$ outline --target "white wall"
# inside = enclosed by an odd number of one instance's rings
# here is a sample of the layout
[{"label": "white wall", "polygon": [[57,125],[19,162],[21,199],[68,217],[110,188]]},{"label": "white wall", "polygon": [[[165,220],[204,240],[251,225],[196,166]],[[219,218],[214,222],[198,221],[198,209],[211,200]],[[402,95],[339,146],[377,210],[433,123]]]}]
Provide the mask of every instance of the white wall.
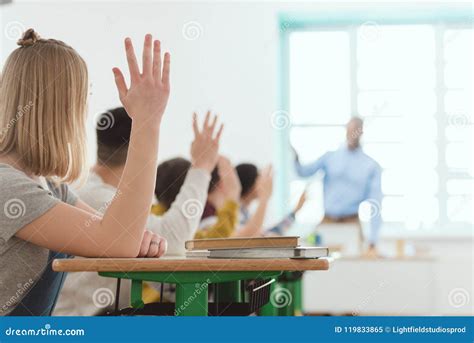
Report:
[{"label": "white wall", "polygon": [[[93,153],[95,144],[92,129],[93,116],[104,109],[119,104],[111,71],[115,65],[125,69],[126,63],[123,48],[123,39],[129,34],[141,51],[142,38],[147,31],[163,41],[164,48],[172,53],[172,94],[164,122],[160,158],[166,158],[179,154],[187,154],[191,137],[190,119],[192,111],[197,110],[203,113],[210,108],[221,114],[226,126],[222,150],[235,159],[254,161],[262,164],[270,162],[272,157],[272,140],[271,113],[276,110],[275,105],[276,44],[277,40],[276,19],[270,6],[219,3],[195,4],[176,2],[141,3],[137,2],[117,3],[68,3],[56,1],[39,4],[27,2],[1,7],[2,30],[17,26],[27,28],[32,27],[45,37],[53,37],[63,40],[78,50],[88,63],[92,88],[89,107],[91,127],[90,144]],[[184,25],[192,20],[202,27],[196,40],[187,40],[183,32]],[[2,61],[14,47],[16,42],[3,35]]]}]

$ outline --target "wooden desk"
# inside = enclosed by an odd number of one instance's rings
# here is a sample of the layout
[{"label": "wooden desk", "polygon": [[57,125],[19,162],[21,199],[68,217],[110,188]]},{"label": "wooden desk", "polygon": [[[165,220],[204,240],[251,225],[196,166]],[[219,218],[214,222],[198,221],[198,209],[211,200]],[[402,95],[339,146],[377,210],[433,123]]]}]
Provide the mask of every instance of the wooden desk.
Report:
[{"label": "wooden desk", "polygon": [[255,279],[268,279],[277,277],[286,271],[329,270],[329,259],[180,259],[128,258],[77,258],[75,259],[58,259],[53,261],[53,270],[65,272],[98,272],[101,276],[132,280],[131,305],[136,308],[144,307],[141,294],[143,281],[172,283],[176,285],[176,296],[175,315],[207,316],[208,310],[208,284]]}]

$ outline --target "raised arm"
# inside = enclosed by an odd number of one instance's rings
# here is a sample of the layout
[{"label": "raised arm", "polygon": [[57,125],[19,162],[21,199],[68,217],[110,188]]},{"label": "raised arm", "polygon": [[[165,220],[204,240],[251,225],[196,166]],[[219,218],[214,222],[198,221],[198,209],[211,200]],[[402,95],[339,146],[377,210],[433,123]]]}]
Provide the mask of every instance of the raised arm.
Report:
[{"label": "raised arm", "polygon": [[307,196],[306,189],[300,196],[296,205],[292,212],[291,212],[284,218],[279,222],[265,232],[280,235],[284,235],[287,229],[293,225],[296,219],[296,215],[301,209],[304,205],[306,201]]},{"label": "raised arm", "polygon": [[162,64],[160,41],[152,41],[152,35],[146,35],[144,44],[142,72],[140,72],[131,40],[126,38],[125,43],[126,54],[130,72],[131,84],[128,89],[122,72],[117,68],[113,69],[120,99],[132,119],[132,127],[128,155],[123,174],[116,195],[101,218],[86,210],[63,203],[59,203],[50,210],[17,232],[16,237],[55,251],[60,251],[82,256],[133,257],[139,254],[142,241],[148,242],[153,246],[152,237],[144,233],[147,219],[152,202],[157,162],[159,134],[162,119],[168,100],[170,88],[169,78],[170,70],[170,56],[166,53]]},{"label": "raised arm", "polygon": [[215,198],[214,204],[217,210],[216,212],[217,222],[210,226],[197,231],[195,235],[195,239],[214,238],[226,238],[232,236],[238,224],[239,205],[239,201],[241,190],[240,182],[236,171],[230,160],[222,156],[220,156],[218,160],[218,166],[219,180],[217,188],[214,192]]},{"label": "raised arm", "polygon": [[194,235],[198,228],[203,210],[207,199],[207,194],[212,171],[215,167],[217,163],[220,137],[223,129],[223,124],[217,130],[217,116],[211,117],[211,113],[208,112],[201,130],[197,120],[197,115],[194,113],[193,120],[194,141],[191,146],[191,151],[192,167],[188,172],[185,180],[175,200],[168,211],[162,217],[150,216],[153,218],[148,227],[152,231],[164,236],[168,241],[168,255],[184,255],[185,249],[184,245],[185,241],[193,239]]},{"label": "raised arm", "polygon": [[297,174],[301,177],[308,177],[313,175],[318,171],[321,169],[324,169],[324,165],[326,156],[326,154],[322,156],[318,159],[310,164],[304,165],[301,164],[296,149],[292,148],[292,149],[294,153],[294,163]]},{"label": "raised arm", "polygon": [[259,177],[257,185],[258,203],[256,210],[250,218],[248,222],[242,226],[239,230],[235,232],[234,236],[239,237],[252,237],[261,236],[263,233],[263,225],[268,205],[272,194],[273,186],[273,174],[272,167],[270,166],[263,170]]}]

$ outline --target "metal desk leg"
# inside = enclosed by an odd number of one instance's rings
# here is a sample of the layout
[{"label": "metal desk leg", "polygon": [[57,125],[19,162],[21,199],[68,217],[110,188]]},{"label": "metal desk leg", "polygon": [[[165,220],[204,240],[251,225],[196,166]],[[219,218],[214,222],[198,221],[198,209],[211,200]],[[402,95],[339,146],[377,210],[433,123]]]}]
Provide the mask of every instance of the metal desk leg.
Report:
[{"label": "metal desk leg", "polygon": [[219,296],[217,300],[220,302],[242,302],[241,282],[240,281],[234,281],[219,283],[215,285],[218,290],[218,294]]},{"label": "metal desk leg", "polygon": [[301,278],[295,281],[294,290],[294,315],[297,316],[302,316],[303,314],[303,309],[302,288],[302,280]]},{"label": "metal desk leg", "polygon": [[144,303],[142,299],[142,281],[140,280],[132,280],[131,291],[131,306],[136,309],[140,309],[144,307]]},{"label": "metal desk leg", "polygon": [[276,288],[274,300],[274,305],[278,310],[278,316],[294,316],[295,310],[295,288],[296,282],[292,281],[286,282],[279,282]]},{"label": "metal desk leg", "polygon": [[115,312],[118,312],[119,310],[120,294],[121,282],[121,278],[117,278],[116,291],[116,295],[114,308]]},{"label": "metal desk leg", "polygon": [[208,312],[208,284],[205,282],[201,283],[180,283],[176,284],[176,293],[175,316],[207,316]]}]

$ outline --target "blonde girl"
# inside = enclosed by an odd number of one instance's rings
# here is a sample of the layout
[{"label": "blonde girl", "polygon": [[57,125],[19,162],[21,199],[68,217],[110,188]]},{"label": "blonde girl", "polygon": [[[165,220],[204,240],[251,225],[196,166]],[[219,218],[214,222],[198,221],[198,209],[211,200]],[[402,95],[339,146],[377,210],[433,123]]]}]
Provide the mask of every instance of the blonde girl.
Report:
[{"label": "blonde girl", "polygon": [[120,99],[132,119],[132,128],[127,161],[116,195],[104,214],[100,216],[72,193],[67,184],[79,178],[85,166],[85,129],[88,82],[86,63],[73,48],[58,40],[41,38],[30,28],[18,42],[20,47],[13,51],[6,61],[0,79],[0,281],[0,315],[50,315],[62,282],[62,274],[51,271],[50,262],[58,253],[89,257],[134,257],[138,256],[159,257],[166,251],[166,241],[144,229],[152,201],[157,163],[160,126],[169,96],[170,55],[166,53],[162,62],[160,42],[148,34],[144,41],[142,67],[140,71],[131,40],[124,40],[131,81],[128,87],[121,71],[115,67],[113,71]]}]

